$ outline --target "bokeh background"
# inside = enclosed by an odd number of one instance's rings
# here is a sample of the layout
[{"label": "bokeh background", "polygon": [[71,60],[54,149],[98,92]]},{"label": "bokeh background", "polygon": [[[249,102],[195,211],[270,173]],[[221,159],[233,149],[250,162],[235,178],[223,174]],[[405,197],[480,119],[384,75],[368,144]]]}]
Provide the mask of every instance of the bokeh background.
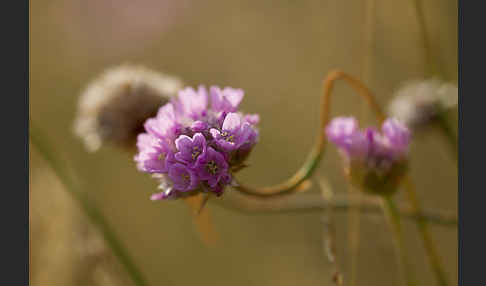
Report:
[{"label": "bokeh background", "polygon": [[[241,109],[261,114],[261,139],[250,159],[252,167],[240,172],[241,180],[253,185],[266,185],[279,182],[292,174],[304,160],[316,136],[322,80],[330,69],[341,69],[364,80],[372,88],[383,107],[392,97],[392,93],[402,82],[426,77],[426,61],[416,12],[410,0],[376,1],[370,13],[367,0],[244,1],[148,0],[31,0],[30,5],[30,119],[47,134],[50,145],[77,173],[90,197],[102,211],[147,278],[151,285],[331,285],[333,267],[323,252],[322,211],[285,214],[246,214],[209,204],[214,225],[221,238],[216,247],[205,247],[194,229],[189,211],[182,202],[154,203],[148,199],[157,185],[149,176],[136,171],[132,155],[112,147],[104,147],[97,153],[89,154],[72,132],[78,97],[86,83],[108,67],[122,63],[142,64],[154,69],[181,77],[188,85],[213,84],[243,88],[246,93]],[[126,275],[36,149],[30,146],[30,285],[132,285]],[[415,137],[412,147],[412,174],[424,207],[457,211],[457,168],[442,137],[434,132]],[[361,220],[360,245],[358,261],[358,285],[402,285],[389,232],[382,216],[364,215]],[[445,80],[457,83],[457,2],[450,0],[423,1],[432,53],[440,62]],[[348,86],[338,82],[333,100],[333,115],[356,115],[365,123],[376,123],[368,110]],[[436,226],[432,229],[450,279],[457,282],[457,229]],[[414,224],[405,222],[405,233],[414,267],[422,285],[433,285],[434,281]],[[330,147],[316,175],[326,176],[336,192],[347,192],[337,153]],[[337,244],[340,267],[346,280],[350,270],[346,213],[337,214]],[[368,27],[372,32],[371,50],[365,44]]]}]

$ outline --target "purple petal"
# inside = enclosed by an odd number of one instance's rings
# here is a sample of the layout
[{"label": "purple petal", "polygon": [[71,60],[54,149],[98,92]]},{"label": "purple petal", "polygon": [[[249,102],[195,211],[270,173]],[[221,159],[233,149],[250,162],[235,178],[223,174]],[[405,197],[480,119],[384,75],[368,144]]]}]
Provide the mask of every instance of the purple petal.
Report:
[{"label": "purple petal", "polygon": [[189,136],[185,135],[180,135],[176,140],[175,142],[176,148],[180,151],[184,149],[190,149],[192,146],[192,140]]},{"label": "purple petal", "polygon": [[337,117],[330,122],[326,128],[325,132],[329,140],[336,144],[340,144],[341,142],[345,141],[355,133],[358,132],[358,123],[356,119],[352,117]]},{"label": "purple petal", "polygon": [[200,85],[197,91],[190,87],[184,89],[179,91],[179,99],[181,106],[181,108],[186,116],[196,119],[201,116],[206,110],[208,101],[206,88]]},{"label": "purple petal", "polygon": [[242,100],[244,96],[244,91],[241,89],[236,89],[229,87],[225,87],[222,92],[223,92],[223,96],[228,100],[231,105],[232,108],[236,109]]},{"label": "purple petal", "polygon": [[211,129],[210,130],[210,134],[211,134],[213,138],[215,138],[219,139],[221,135],[221,132],[218,130],[214,128],[213,128]]},{"label": "purple petal", "polygon": [[260,119],[259,115],[257,114],[246,114],[244,118],[246,122],[250,123],[252,125],[257,125],[259,123]]},{"label": "purple petal", "polygon": [[155,201],[160,200],[164,200],[172,198],[176,193],[171,189],[167,189],[169,190],[165,190],[159,193],[152,194],[150,198],[150,200]]},{"label": "purple petal", "polygon": [[210,86],[210,93],[212,109],[216,112],[233,112],[237,111],[238,106],[242,99],[244,95],[243,90],[239,89],[235,89],[227,87],[222,90],[216,86]]},{"label": "purple petal", "polygon": [[394,149],[398,152],[405,152],[408,147],[410,140],[410,132],[408,128],[402,123],[396,119],[390,118],[385,121],[382,126],[382,131],[384,135],[389,141],[391,146],[390,147]]},{"label": "purple petal", "polygon": [[186,166],[180,163],[176,163],[171,166],[168,173],[169,178],[172,180],[173,186],[175,189],[183,192],[192,190],[198,185],[198,180],[195,173]]},{"label": "purple petal", "polygon": [[191,128],[193,131],[194,132],[201,132],[206,131],[208,127],[209,127],[207,123],[203,121],[196,121],[192,123]]},{"label": "purple petal", "polygon": [[196,162],[197,158],[205,152],[206,148],[206,140],[204,136],[200,133],[193,134],[193,139],[186,135],[182,135],[177,138],[175,143],[177,148],[179,152],[175,153],[175,158],[180,161],[188,164],[192,167]]},{"label": "purple petal", "polygon": [[152,173],[156,173],[157,172],[161,173],[166,171],[167,156],[171,153],[165,145],[163,141],[150,134],[142,133],[137,138],[137,146],[140,152],[133,158],[137,163],[137,168],[141,171]]},{"label": "purple petal", "polygon": [[144,126],[147,132],[148,132],[163,139],[170,139],[175,137],[178,124],[179,126],[175,110],[173,104],[169,103],[160,108],[156,117],[148,119],[145,123]]},{"label": "purple petal", "polygon": [[[196,170],[199,177],[203,180],[208,180],[208,183],[212,186],[219,181],[221,176],[227,173],[228,165],[223,155],[217,151],[210,147],[208,147],[204,155],[199,157],[197,161]],[[215,167],[214,172],[210,172],[211,167]]]},{"label": "purple petal", "polygon": [[234,131],[239,129],[241,125],[241,121],[240,116],[236,113],[228,113],[223,123],[222,129],[225,131]]},{"label": "purple petal", "polygon": [[223,107],[223,97],[222,92],[220,88],[216,86],[211,86],[210,89],[210,93],[211,103],[212,109],[213,109],[218,112],[218,111],[222,111]]}]

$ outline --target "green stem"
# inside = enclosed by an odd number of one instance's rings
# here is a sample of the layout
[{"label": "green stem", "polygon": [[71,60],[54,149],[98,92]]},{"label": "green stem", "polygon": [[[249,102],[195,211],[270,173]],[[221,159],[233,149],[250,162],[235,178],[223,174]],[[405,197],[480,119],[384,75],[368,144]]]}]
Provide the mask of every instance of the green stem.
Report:
[{"label": "green stem", "polygon": [[[348,239],[351,258],[350,259],[350,273],[351,271],[350,280],[350,286],[353,286],[357,285],[358,271],[359,245],[360,247],[360,233],[361,211],[361,201],[358,197],[358,202],[355,206],[350,208],[348,216]],[[348,184],[349,191],[350,193],[355,191],[352,185]]]},{"label": "green stem", "polygon": [[396,246],[397,252],[399,259],[400,264],[404,271],[406,282],[408,286],[416,286],[415,277],[411,266],[409,263],[407,255],[407,251],[402,235],[402,229],[401,225],[400,216],[397,208],[390,196],[383,196],[383,206],[386,217],[387,215]]},{"label": "green stem", "polygon": [[124,247],[118,239],[115,233],[101,213],[88,199],[83,193],[77,183],[68,175],[67,170],[54,154],[53,150],[50,149],[48,144],[43,140],[44,137],[41,131],[36,128],[31,121],[30,128],[30,138],[31,142],[38,150],[40,154],[50,166],[54,172],[58,177],[72,197],[77,203],[94,225],[98,228],[107,244],[124,267],[136,286],[144,286],[148,285],[142,274],[130,257]]},{"label": "green stem", "polygon": [[421,212],[420,206],[415,190],[414,186],[408,177],[405,178],[405,184],[407,191],[407,196],[410,203],[415,213],[419,215],[419,219],[415,221],[424,244],[429,261],[437,280],[439,286],[447,286],[448,284],[445,273],[443,269],[441,264],[441,260],[439,256],[427,226],[427,221],[420,216]]},{"label": "green stem", "polygon": [[446,139],[449,145],[450,149],[452,155],[456,161],[457,163],[458,157],[458,149],[457,136],[453,129],[450,125],[447,119],[445,112],[444,112],[438,116],[436,121],[436,125],[440,130]]}]

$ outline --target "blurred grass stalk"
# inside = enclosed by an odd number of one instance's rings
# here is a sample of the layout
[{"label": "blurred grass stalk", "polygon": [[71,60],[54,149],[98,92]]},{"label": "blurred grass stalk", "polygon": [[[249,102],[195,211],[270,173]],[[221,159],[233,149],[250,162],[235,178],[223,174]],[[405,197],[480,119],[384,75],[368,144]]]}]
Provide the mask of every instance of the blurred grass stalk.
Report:
[{"label": "blurred grass stalk", "polygon": [[427,69],[427,74],[432,76],[436,75],[440,75],[443,79],[447,79],[446,73],[442,65],[439,60],[435,56],[434,58],[430,40],[426,24],[425,15],[423,7],[423,0],[414,0],[413,2],[416,13],[422,39]]},{"label": "blurred grass stalk", "polygon": [[[337,254],[336,247],[336,230],[334,212],[333,208],[328,208],[324,210],[324,215],[322,219],[323,223],[324,223],[323,236],[325,253],[330,263],[334,264],[334,272],[332,276],[333,282],[338,286],[343,286],[344,282],[343,276],[340,270]],[[334,192],[325,178],[319,178],[319,184],[322,198],[327,201],[332,201],[334,196]]]},{"label": "blurred grass stalk", "polygon": [[[439,59],[433,53],[427,29],[422,0],[414,0],[414,5],[422,38],[425,56],[428,70],[426,72],[433,76],[436,75],[442,76],[446,80],[447,76],[443,67]],[[416,222],[425,247],[428,258],[435,275],[437,279],[438,285],[447,286],[448,284],[441,262],[441,261],[427,226],[427,222],[423,219],[418,219]],[[444,115],[441,115],[437,124],[439,128],[447,139],[451,147],[451,152],[456,160],[457,163],[457,138],[448,124]],[[408,175],[405,179],[405,184],[408,200],[415,212],[420,215],[421,209],[414,185]]]},{"label": "blurred grass stalk", "polygon": [[397,254],[399,259],[399,263],[402,269],[408,286],[417,286],[415,275],[411,266],[408,260],[408,251],[404,242],[402,232],[400,217],[398,210],[394,202],[390,196],[384,195],[382,197],[383,209],[386,216],[389,222],[396,246]]},{"label": "blurred grass stalk", "polygon": [[361,213],[361,207],[363,203],[363,197],[358,195],[358,191],[348,181],[347,187],[349,195],[355,194],[357,199],[357,204],[349,209],[348,222],[348,245],[350,253],[351,258],[350,259],[350,286],[356,286],[357,284],[358,263],[360,240],[360,235]]},{"label": "blurred grass stalk", "polygon": [[436,120],[435,124],[440,131],[441,131],[445,138],[449,146],[450,150],[450,151],[456,162],[458,161],[458,149],[457,136],[454,131],[451,125],[449,124],[448,119],[445,113],[443,111],[437,118],[437,122]]},{"label": "blurred grass stalk", "polygon": [[[441,262],[438,252],[432,239],[427,226],[427,222],[422,219],[416,220],[416,222],[426,250],[429,261],[437,279],[438,285],[447,286],[448,284]],[[414,0],[414,5],[416,10],[417,16],[423,39],[423,43],[426,60],[429,67],[428,72],[432,74],[439,74],[445,79],[447,78],[445,71],[438,58],[433,56],[430,41],[428,34],[423,7],[423,4],[421,0]],[[448,140],[451,147],[451,152],[456,160],[456,163],[458,158],[457,147],[457,139],[449,125],[444,115],[441,115],[437,124],[440,129]],[[405,185],[408,199],[413,209],[419,214],[421,213],[421,208],[416,194],[415,187],[408,176],[405,179]]]},{"label": "blurred grass stalk", "polygon": [[[432,240],[428,227],[427,223],[424,219],[419,219],[415,221],[425,247],[429,262],[436,277],[439,286],[447,286],[448,284],[445,273],[443,269],[442,263],[435,244]],[[421,214],[421,209],[419,201],[416,193],[415,188],[410,178],[407,175],[404,179],[406,189],[407,197],[413,209],[417,214]]]},{"label": "blurred grass stalk", "polygon": [[[374,28],[376,9],[376,0],[366,0],[364,4],[365,8],[362,38],[364,48],[363,52],[361,68],[361,80],[369,87],[373,88],[373,74],[374,52],[375,32]],[[349,286],[357,286],[358,268],[358,262],[360,242],[360,228],[362,211],[361,208],[362,203],[361,197],[357,197],[357,204],[349,209],[348,224],[348,245],[351,257],[350,260],[350,279]],[[367,121],[368,115],[367,105],[365,101],[361,101],[361,105],[359,117],[359,121]],[[352,185],[348,183],[348,188],[349,194],[357,194],[356,190]]]},{"label": "blurred grass stalk", "polygon": [[77,183],[67,172],[67,166],[64,166],[58,158],[54,154],[53,150],[50,149],[49,145],[45,140],[46,136],[42,132],[31,120],[29,128],[30,132],[30,141],[35,147],[57,176],[65,187],[64,189],[70,193],[74,201],[78,203],[80,207],[90,220],[100,231],[104,239],[127,272],[136,286],[147,286],[148,284],[143,276],[141,272],[133,261],[124,247],[118,239],[114,231],[110,226],[100,211],[90,202]]},{"label": "blurred grass stalk", "polygon": [[[445,80],[447,79],[447,75],[441,62],[436,55],[434,56],[431,45],[431,43],[426,24],[425,15],[423,7],[423,2],[420,0],[414,0],[414,6],[416,13],[422,39],[426,63],[427,67],[427,71],[426,71],[429,76],[440,76]],[[448,124],[446,116],[443,113],[438,119],[437,126],[442,132],[446,138],[449,144],[451,149],[451,153],[457,161],[458,154],[457,153],[457,137],[454,133],[452,129]]]}]

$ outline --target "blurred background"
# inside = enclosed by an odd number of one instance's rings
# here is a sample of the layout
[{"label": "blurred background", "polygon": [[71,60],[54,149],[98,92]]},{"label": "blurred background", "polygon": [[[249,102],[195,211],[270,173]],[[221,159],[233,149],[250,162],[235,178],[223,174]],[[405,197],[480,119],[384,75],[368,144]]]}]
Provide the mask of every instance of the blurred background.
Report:
[{"label": "blurred background", "polygon": [[[261,114],[260,141],[249,159],[251,166],[240,173],[238,178],[250,185],[261,186],[277,183],[292,175],[303,162],[315,139],[319,113],[318,106],[323,78],[332,69],[343,70],[365,81],[384,107],[390,100],[393,92],[405,81],[426,78],[426,60],[416,12],[413,1],[401,0],[372,2],[356,0],[251,1],[191,0],[31,0],[30,5],[30,119],[48,135],[47,140],[58,156],[67,162],[81,179],[90,198],[101,210],[151,285],[332,285],[333,266],[323,252],[322,212],[317,211],[286,214],[247,214],[222,208],[210,202],[208,206],[221,241],[214,247],[204,246],[195,230],[187,207],[179,202],[153,202],[148,199],[157,184],[147,175],[136,171],[132,154],[107,145],[95,153],[87,153],[82,143],[72,132],[79,94],[88,82],[109,67],[123,63],[139,64],[180,77],[187,85],[210,84],[243,88],[246,94],[241,107],[244,111]],[[30,146],[30,285],[131,285],[131,281],[36,149]],[[411,172],[424,207],[457,211],[457,168],[442,137],[432,132],[416,137],[412,146]],[[358,263],[358,285],[404,285],[399,272],[389,231],[381,215],[363,215],[361,221],[360,244]],[[430,0],[423,3],[425,18],[433,56],[439,60],[445,80],[457,84],[457,2],[450,0]],[[332,115],[356,115],[365,123],[376,124],[371,114],[348,86],[340,82],[335,86]],[[433,226],[432,230],[450,279],[455,285],[457,280],[457,229]],[[407,220],[404,227],[411,258],[422,286],[435,284],[414,224]],[[315,176],[327,176],[335,192],[347,192],[337,152],[331,146]],[[337,214],[337,253],[341,270],[346,282],[350,269],[346,212]],[[365,44],[370,34],[372,45]],[[316,185],[310,192],[320,192]]]}]

